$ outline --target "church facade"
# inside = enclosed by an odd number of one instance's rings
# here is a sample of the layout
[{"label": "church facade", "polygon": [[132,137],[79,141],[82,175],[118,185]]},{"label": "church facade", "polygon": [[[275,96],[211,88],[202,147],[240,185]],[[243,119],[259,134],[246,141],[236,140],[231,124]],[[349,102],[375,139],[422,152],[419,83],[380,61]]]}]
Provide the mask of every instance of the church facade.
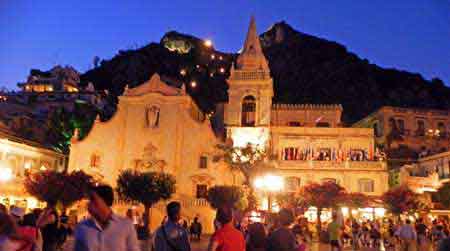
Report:
[{"label": "church facade", "polygon": [[[184,217],[191,220],[195,216],[199,216],[203,222],[211,222],[214,213],[204,199],[208,188],[214,185],[226,185],[238,184],[239,175],[228,170],[224,163],[212,161],[213,157],[217,154],[217,144],[221,143],[214,134],[208,119],[204,118],[192,100],[183,89],[169,86],[155,73],[150,80],[135,88],[126,90],[120,98],[116,114],[109,121],[103,122],[97,119],[89,134],[81,141],[75,135],[72,141],[71,151],[69,161],[69,170],[81,169],[92,175],[103,182],[114,186],[121,170],[127,169],[161,171],[174,175],[176,179],[176,194],[172,199],[182,201]],[[154,228],[160,223],[164,215],[164,206],[162,202],[153,209],[151,222]],[[125,211],[129,205],[117,208]]]},{"label": "church facade", "polygon": [[[338,105],[315,105],[273,104],[274,89],[267,60],[264,56],[257,33],[254,19],[252,18],[243,49],[232,68],[229,79],[228,102],[223,105],[223,122],[227,138],[237,147],[250,143],[265,150],[276,174],[285,177],[285,191],[295,191],[301,186],[311,182],[335,181],[351,192],[363,192],[369,195],[380,195],[388,189],[388,175],[385,161],[376,153],[373,130],[364,128],[341,128],[341,119],[342,107]],[[199,215],[206,228],[206,232],[210,231],[213,213],[204,199],[207,188],[216,185],[242,185],[242,176],[230,170],[224,162],[215,162],[211,160],[217,153],[216,145],[224,141],[215,135],[208,120],[204,118],[184,89],[168,86],[156,73],[149,81],[133,89],[127,89],[119,99],[118,109],[113,118],[106,122],[96,121],[90,133],[83,140],[73,137],[68,169],[82,169],[107,183],[114,185],[120,170],[127,168],[143,169],[148,168],[173,174],[177,181],[177,192],[173,199],[181,201],[185,209],[184,216],[189,219]],[[163,204],[155,206],[152,222],[159,223],[163,215]]]}]

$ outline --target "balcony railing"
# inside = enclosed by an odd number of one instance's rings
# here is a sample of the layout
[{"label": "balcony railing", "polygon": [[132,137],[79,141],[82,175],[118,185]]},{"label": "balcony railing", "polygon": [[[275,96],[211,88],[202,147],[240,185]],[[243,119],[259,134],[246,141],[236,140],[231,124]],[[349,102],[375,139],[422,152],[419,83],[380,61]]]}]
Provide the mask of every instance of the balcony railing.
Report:
[{"label": "balcony railing", "polygon": [[327,169],[350,169],[357,170],[361,169],[368,170],[386,170],[387,168],[386,162],[380,161],[344,161],[340,162],[336,161],[316,161],[308,160],[304,161],[298,160],[282,160],[277,162],[279,168],[284,169],[316,169],[320,170]]}]

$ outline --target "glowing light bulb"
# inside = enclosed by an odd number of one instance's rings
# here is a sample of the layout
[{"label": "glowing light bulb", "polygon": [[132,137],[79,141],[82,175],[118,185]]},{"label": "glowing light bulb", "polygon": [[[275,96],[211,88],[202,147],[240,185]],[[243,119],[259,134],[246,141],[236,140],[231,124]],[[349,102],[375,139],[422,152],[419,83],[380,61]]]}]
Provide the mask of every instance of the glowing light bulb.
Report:
[{"label": "glowing light bulb", "polygon": [[223,60],[223,57],[221,56],[219,56],[219,60]]},{"label": "glowing light bulb", "polygon": [[211,47],[212,45],[212,41],[208,39],[204,41],[204,45],[207,47]]},{"label": "glowing light bulb", "polygon": [[13,173],[11,169],[12,168],[2,167],[0,169],[0,181],[4,181],[3,182],[11,180],[13,176]]},{"label": "glowing light bulb", "polygon": [[186,75],[186,70],[185,69],[181,69],[180,72],[181,75],[184,76]]},{"label": "glowing light bulb", "polygon": [[220,73],[224,73],[225,71],[226,70],[222,67],[219,69]]},{"label": "glowing light bulb", "polygon": [[213,60],[215,59],[215,55],[213,53],[211,56],[212,61]]},{"label": "glowing light bulb", "polygon": [[31,163],[30,162],[26,162],[24,166],[25,169],[30,169],[31,167]]},{"label": "glowing light bulb", "polygon": [[192,88],[195,88],[197,85],[196,81],[192,81],[190,84]]}]

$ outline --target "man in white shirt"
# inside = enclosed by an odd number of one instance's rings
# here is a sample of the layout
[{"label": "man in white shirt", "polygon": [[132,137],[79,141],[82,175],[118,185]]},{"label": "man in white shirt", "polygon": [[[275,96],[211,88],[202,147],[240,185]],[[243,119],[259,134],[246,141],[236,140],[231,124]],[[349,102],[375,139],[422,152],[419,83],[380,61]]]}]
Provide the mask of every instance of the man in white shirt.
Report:
[{"label": "man in white shirt", "polygon": [[396,231],[395,235],[399,237],[401,241],[401,251],[411,251],[415,249],[415,245],[417,237],[417,236],[416,232],[409,219],[407,219],[404,225],[403,225]]},{"label": "man in white shirt", "polygon": [[139,243],[138,243],[136,231],[131,221],[131,220],[115,215],[111,209],[114,199],[114,193],[112,187],[105,185],[101,185],[93,188],[89,195],[89,199],[88,210],[92,218],[79,223],[75,231],[75,251],[140,251]]}]

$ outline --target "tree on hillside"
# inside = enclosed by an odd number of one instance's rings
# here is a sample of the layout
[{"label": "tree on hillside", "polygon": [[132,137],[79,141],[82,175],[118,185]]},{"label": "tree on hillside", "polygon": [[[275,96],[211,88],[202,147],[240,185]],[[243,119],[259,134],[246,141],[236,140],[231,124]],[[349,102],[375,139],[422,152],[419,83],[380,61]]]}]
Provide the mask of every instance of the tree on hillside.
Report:
[{"label": "tree on hillside", "polygon": [[64,173],[52,170],[48,170],[46,171],[31,173],[25,178],[24,185],[27,192],[39,200],[47,203],[49,207],[54,207],[58,204],[62,205],[64,209],[70,206],[74,203],[84,198],[86,193],[93,183],[92,177],[81,171],[77,171],[70,173]]},{"label": "tree on hillside", "polygon": [[247,209],[248,205],[248,201],[246,197],[245,193],[242,188],[237,186],[217,185],[219,186],[214,186],[209,189],[208,192],[207,200],[211,206],[216,209],[222,207],[230,207],[236,209],[242,210],[243,211]]},{"label": "tree on hillside", "polygon": [[423,206],[420,201],[417,194],[410,189],[406,186],[399,186],[390,189],[382,195],[381,200],[386,204],[388,208],[391,213],[398,216],[403,213],[410,213],[416,210],[423,208]]},{"label": "tree on hillside", "polygon": [[73,111],[69,111],[61,107],[57,109],[51,114],[47,124],[47,140],[57,150],[64,153],[68,153],[70,146],[70,140],[73,135],[75,129],[78,129],[80,138],[82,138],[86,136],[90,130],[98,112],[96,107],[87,103],[75,103]]},{"label": "tree on hillside", "polygon": [[332,181],[328,181],[320,184],[318,183],[311,183],[302,187],[300,195],[308,206],[312,206],[317,208],[317,228],[319,233],[321,230],[321,213],[324,208],[333,208],[337,206],[341,203],[345,201],[346,196],[346,192],[344,188]]},{"label": "tree on hillside", "polygon": [[440,187],[436,193],[433,193],[432,198],[433,196],[433,201],[438,204],[442,207],[446,209],[450,209],[450,182],[446,182]]},{"label": "tree on hillside", "polygon": [[117,191],[120,198],[121,199],[127,202],[134,203],[142,203],[145,211],[143,216],[145,229],[149,230],[150,222],[150,210],[153,205],[160,201],[169,199],[175,192],[175,187],[176,179],[171,175],[166,173],[146,171],[142,172],[128,169],[120,173],[117,180]]}]

